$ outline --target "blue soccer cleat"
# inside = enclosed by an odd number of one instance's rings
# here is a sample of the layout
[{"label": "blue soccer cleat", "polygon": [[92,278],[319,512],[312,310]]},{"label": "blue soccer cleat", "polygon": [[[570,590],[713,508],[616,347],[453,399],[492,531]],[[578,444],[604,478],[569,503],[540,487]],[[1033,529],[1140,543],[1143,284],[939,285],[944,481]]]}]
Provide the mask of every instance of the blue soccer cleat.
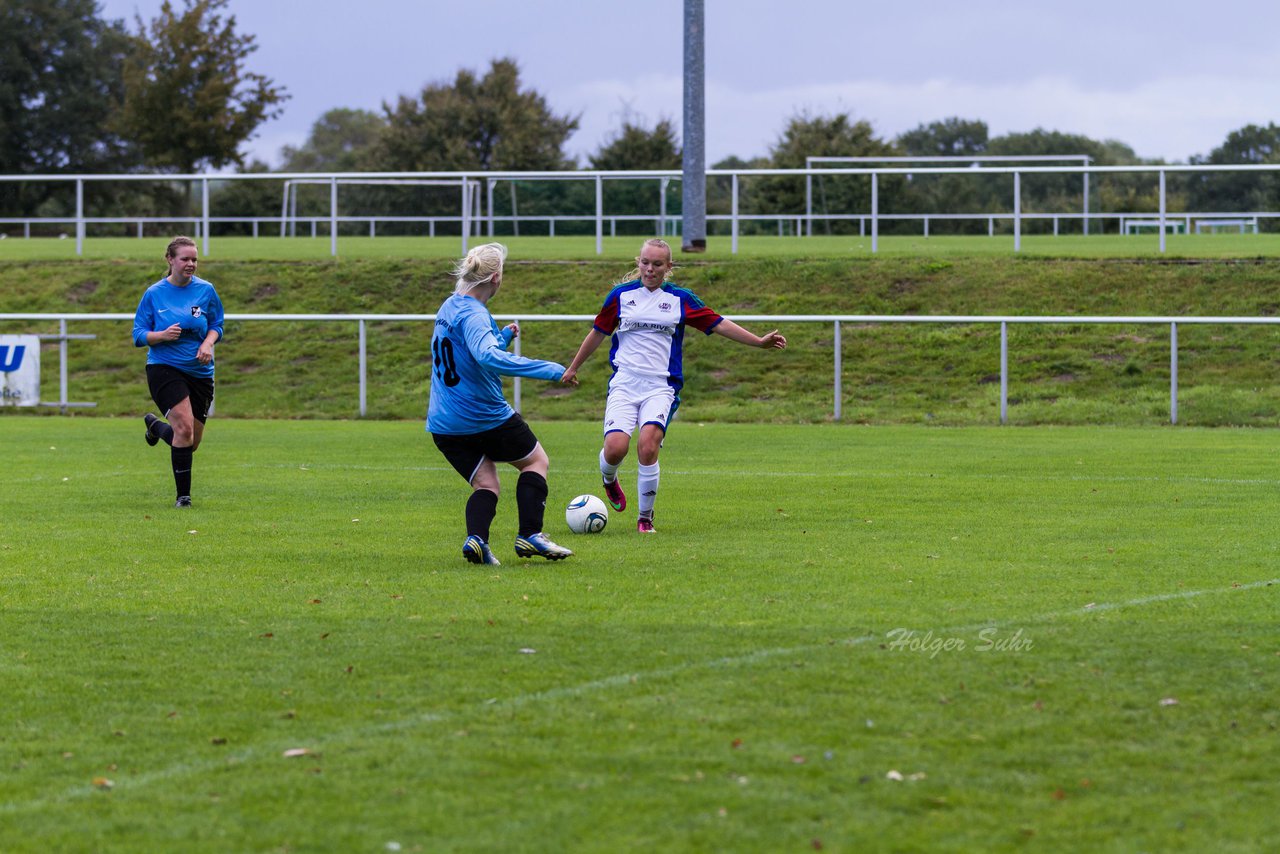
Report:
[{"label": "blue soccer cleat", "polygon": [[467,538],[462,548],[462,554],[470,563],[490,565],[500,565],[500,561],[496,557],[487,543],[476,535],[472,535]]},{"label": "blue soccer cleat", "polygon": [[574,554],[570,549],[560,546],[551,541],[544,533],[536,533],[525,537],[518,536],[515,541],[515,553],[521,557],[542,557],[549,560],[561,560]]}]

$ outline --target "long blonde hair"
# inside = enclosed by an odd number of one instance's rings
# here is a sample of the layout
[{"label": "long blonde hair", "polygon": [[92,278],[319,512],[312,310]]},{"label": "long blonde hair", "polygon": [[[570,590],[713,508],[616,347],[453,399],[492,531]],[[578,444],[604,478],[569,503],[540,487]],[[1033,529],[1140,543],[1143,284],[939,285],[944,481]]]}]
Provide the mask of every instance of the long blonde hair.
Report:
[{"label": "long blonde hair", "polygon": [[498,243],[488,243],[473,248],[455,266],[452,272],[456,279],[455,286],[455,294],[464,294],[490,281],[495,273],[501,274],[507,253],[505,245]]},{"label": "long blonde hair", "polygon": [[[664,240],[660,238],[652,238],[645,241],[642,245],[641,255],[643,252],[644,248],[650,246],[665,249],[668,255],[668,259],[673,261],[673,254],[670,245]],[[616,284],[640,279],[640,270],[638,266],[631,270],[627,275],[613,284]],[[664,277],[664,281],[669,281],[675,269],[674,264],[667,271]]]}]

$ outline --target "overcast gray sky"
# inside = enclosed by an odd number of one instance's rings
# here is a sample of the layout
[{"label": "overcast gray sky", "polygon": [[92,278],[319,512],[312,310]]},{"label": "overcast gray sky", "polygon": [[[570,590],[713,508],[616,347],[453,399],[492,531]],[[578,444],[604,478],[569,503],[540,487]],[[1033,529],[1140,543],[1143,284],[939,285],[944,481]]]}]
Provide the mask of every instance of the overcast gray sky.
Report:
[{"label": "overcast gray sky", "polygon": [[[908,3],[825,0],[706,0],[706,162],[767,154],[792,115],[846,112],[868,121],[885,140],[927,122],[955,116],[986,121],[993,136],[1037,127],[1126,142],[1141,156],[1181,162],[1218,146],[1232,129],[1280,120],[1280,2],[1237,0],[1219,5],[1205,0],[918,0]],[[461,67],[483,72],[494,58],[509,56],[519,62],[523,85],[544,95],[555,112],[581,117],[567,150],[584,163],[628,114],[650,126],[664,116],[681,126],[683,0],[648,0],[642,4],[598,0],[230,0],[239,31],[254,34],[260,49],[248,62],[291,93],[282,116],[264,125],[246,150],[275,167],[282,145],[303,143],[313,122],[329,108],[344,107],[373,110],[434,82],[450,82]],[[104,18],[151,19],[161,0],[99,0]]]}]

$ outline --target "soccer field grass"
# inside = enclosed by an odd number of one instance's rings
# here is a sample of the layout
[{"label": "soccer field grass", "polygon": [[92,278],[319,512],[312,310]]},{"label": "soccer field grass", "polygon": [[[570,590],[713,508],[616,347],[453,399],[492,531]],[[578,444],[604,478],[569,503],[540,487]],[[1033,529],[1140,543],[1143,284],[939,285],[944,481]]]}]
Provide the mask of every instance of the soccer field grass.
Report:
[{"label": "soccer field grass", "polygon": [[[563,526],[563,503],[597,487],[597,423],[534,423],[552,461],[546,531],[578,554],[554,565],[514,557],[514,480],[508,470],[492,539],[503,566],[476,568],[461,559],[463,485],[416,422],[212,421],[195,461],[194,510],[174,511],[166,448],[144,446],[140,419],[4,417],[0,417],[6,482],[0,502],[0,851],[797,851],[942,850],[1265,851],[1279,848],[1280,647],[1275,432],[1257,430],[674,425],[663,456],[656,536],[637,536],[632,513],[614,514],[602,535],[573,537]],[[624,465],[623,484],[634,492],[634,457]]]}]

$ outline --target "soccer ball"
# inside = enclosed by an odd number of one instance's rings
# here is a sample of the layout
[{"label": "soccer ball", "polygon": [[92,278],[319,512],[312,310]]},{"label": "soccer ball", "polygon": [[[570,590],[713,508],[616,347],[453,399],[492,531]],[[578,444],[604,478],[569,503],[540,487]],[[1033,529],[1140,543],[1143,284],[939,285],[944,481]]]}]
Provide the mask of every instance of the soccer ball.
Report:
[{"label": "soccer ball", "polygon": [[565,512],[567,525],[572,532],[580,534],[597,533],[603,531],[607,523],[607,509],[603,500],[594,495],[584,494],[576,497],[569,502]]}]

